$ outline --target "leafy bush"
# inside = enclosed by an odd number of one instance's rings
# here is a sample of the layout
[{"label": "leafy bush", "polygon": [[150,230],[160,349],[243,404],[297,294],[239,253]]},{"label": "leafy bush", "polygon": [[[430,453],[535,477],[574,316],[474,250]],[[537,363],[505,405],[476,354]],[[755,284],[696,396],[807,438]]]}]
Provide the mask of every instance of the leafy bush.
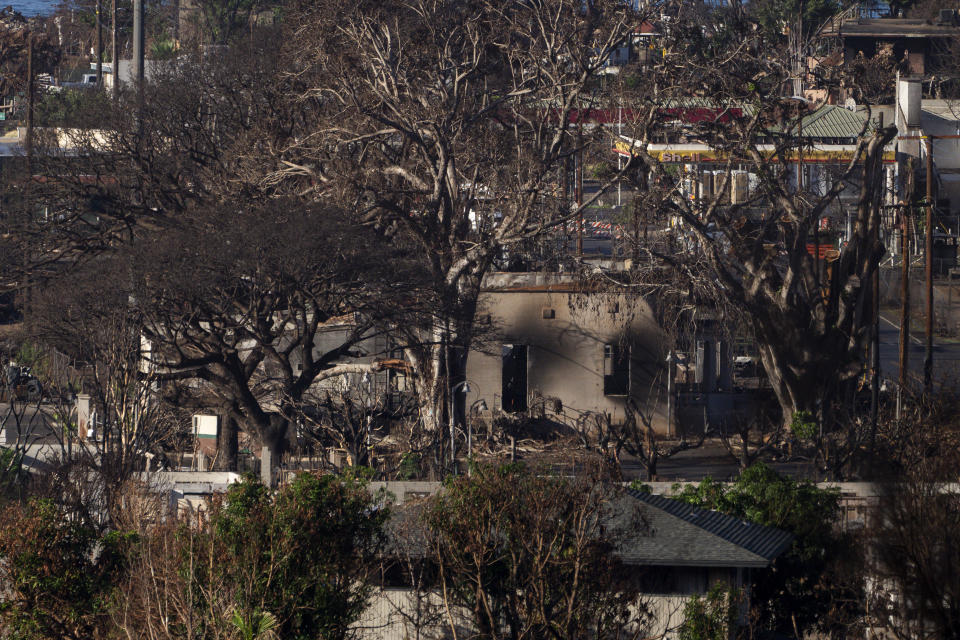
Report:
[{"label": "leafy bush", "polygon": [[840,497],[838,490],[818,488],[815,484],[780,475],[759,461],[744,471],[735,483],[726,485],[708,478],[697,485],[687,485],[675,498],[700,507],[712,509],[761,525],[774,527],[794,533],[795,538],[790,548],[767,571],[754,573],[753,597],[761,624],[775,630],[793,634],[794,624],[802,631],[827,627],[837,620],[854,614],[843,608],[858,601],[860,573],[848,565],[858,557],[852,537],[839,531]]},{"label": "leafy bush", "polygon": [[0,581],[4,586],[4,597],[0,605],[0,614],[6,637],[22,640],[61,638],[80,640],[102,636],[109,623],[109,608],[115,587],[124,576],[126,552],[135,537],[119,533],[100,534],[94,527],[60,511],[52,500],[35,498],[25,505],[10,504],[0,514]]},{"label": "leafy bush", "polygon": [[726,583],[716,583],[704,596],[694,595],[686,603],[684,609],[684,621],[679,631],[679,640],[728,640],[731,636],[731,631],[736,623],[737,610],[743,599],[742,591],[729,588]]},{"label": "leafy bush", "polygon": [[801,440],[811,440],[817,435],[817,425],[812,413],[810,411],[802,410],[793,413],[790,429],[792,434],[797,438]]},{"label": "leafy bush", "polygon": [[373,569],[382,540],[382,530],[389,513],[385,505],[367,491],[365,482],[353,476],[344,477],[303,473],[274,496],[259,482],[249,479],[232,486],[221,505],[212,511],[211,520],[216,556],[222,558],[214,572],[222,572],[213,582],[243,585],[236,595],[236,609],[241,620],[261,619],[266,611],[275,616],[279,637],[294,639],[339,639],[349,637],[349,627],[367,606],[372,587],[368,574]]}]

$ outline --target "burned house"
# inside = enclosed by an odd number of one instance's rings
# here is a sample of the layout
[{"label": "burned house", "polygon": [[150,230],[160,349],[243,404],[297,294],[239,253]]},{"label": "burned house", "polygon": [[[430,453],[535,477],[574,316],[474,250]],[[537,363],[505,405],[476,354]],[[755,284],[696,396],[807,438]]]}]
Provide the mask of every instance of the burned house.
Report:
[{"label": "burned house", "polygon": [[955,10],[943,9],[934,21],[915,18],[869,18],[856,16],[827,25],[821,36],[838,38],[845,65],[851,63],[859,56],[868,59],[881,55],[889,56],[898,64],[901,74],[922,76],[945,73],[955,75],[955,42],[960,34],[960,22]]},{"label": "burned house", "polygon": [[492,328],[475,346],[468,360],[467,378],[471,386],[467,399],[468,406],[482,402],[493,411],[516,414],[521,412],[570,420],[586,412],[609,413],[614,420],[622,419],[628,399],[663,431],[667,432],[667,342],[647,300],[622,295],[584,291],[576,280],[555,274],[495,273],[485,279],[478,320]]}]

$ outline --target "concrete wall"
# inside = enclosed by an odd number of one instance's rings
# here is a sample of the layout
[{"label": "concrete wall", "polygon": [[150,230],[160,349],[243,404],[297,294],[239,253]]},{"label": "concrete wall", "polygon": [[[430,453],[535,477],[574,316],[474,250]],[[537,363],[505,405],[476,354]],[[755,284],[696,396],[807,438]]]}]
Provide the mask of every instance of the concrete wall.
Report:
[{"label": "concrete wall", "polygon": [[[362,640],[405,640],[417,638],[421,640],[437,640],[458,637],[471,637],[468,613],[454,609],[448,614],[441,597],[437,593],[426,594],[420,599],[415,598],[412,591],[403,589],[384,589],[375,594],[368,609],[354,627]],[[689,597],[674,595],[649,595],[642,598],[642,606],[646,607],[651,617],[646,629],[639,637],[668,639],[677,637],[678,628],[683,621],[683,609]],[[452,618],[457,626],[457,636],[452,634],[448,622]]]},{"label": "concrete wall", "polygon": [[547,416],[557,416],[555,399],[561,402],[565,419],[570,419],[585,412],[609,412],[615,421],[624,417],[625,396],[604,395],[605,345],[630,345],[630,395],[645,412],[650,411],[658,430],[666,432],[666,340],[654,320],[650,306],[644,300],[609,294],[579,294],[554,282],[538,282],[529,274],[497,274],[486,282],[486,291],[482,294],[478,314],[481,323],[490,322],[493,331],[476,344],[468,359],[467,376],[470,388],[466,401],[468,408],[483,399],[492,412],[500,411],[503,406],[503,344],[527,345],[527,402],[532,411],[537,407],[537,398],[547,398],[543,404]]}]

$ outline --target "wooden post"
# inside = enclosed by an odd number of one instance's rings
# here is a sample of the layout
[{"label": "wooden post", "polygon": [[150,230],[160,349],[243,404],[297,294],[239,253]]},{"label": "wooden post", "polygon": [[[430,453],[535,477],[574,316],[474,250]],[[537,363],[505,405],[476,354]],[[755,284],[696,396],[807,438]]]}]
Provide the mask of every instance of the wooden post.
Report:
[{"label": "wooden post", "polygon": [[145,62],[144,43],[144,9],[143,0],[134,0],[133,9],[134,9],[133,22],[133,50],[134,80],[138,94],[142,101],[143,84],[145,73],[144,66]]},{"label": "wooden post", "polygon": [[96,72],[96,81],[98,88],[102,86],[103,76],[103,32],[102,9],[102,0],[97,0],[95,7],[96,29],[96,59],[97,63]]},{"label": "wooden post", "polygon": [[33,61],[33,32],[27,34],[27,112],[26,139],[25,143],[26,159],[28,177],[32,177],[33,138],[34,128],[34,105],[35,95]]},{"label": "wooden post", "polygon": [[[871,425],[869,457],[870,472],[872,473],[876,434],[878,423],[880,364],[879,350],[880,346],[879,335],[879,309],[880,287],[879,282],[880,258],[882,254],[879,250],[880,246],[880,227],[881,223],[880,202],[875,200],[875,209],[872,222],[872,250],[877,253],[872,280],[872,305],[873,317],[871,353],[872,357],[871,402]],[[878,122],[879,129],[883,130],[883,116],[881,113]]]},{"label": "wooden post", "polygon": [[112,14],[111,25],[112,32],[111,37],[111,64],[113,84],[112,91],[114,98],[118,97],[120,84],[119,75],[119,57],[117,36],[118,34],[118,13],[117,4],[118,0],[112,0],[111,9]]},{"label": "wooden post", "polygon": [[933,306],[933,233],[932,174],[933,170],[932,143],[930,136],[924,137],[926,149],[926,228],[925,267],[926,289],[926,350],[924,364],[924,392],[929,395],[932,390],[933,344],[934,311]]},{"label": "wooden post", "polygon": [[899,418],[903,397],[907,384],[909,360],[910,320],[910,308],[911,304],[910,293],[910,222],[914,200],[914,187],[915,167],[913,158],[909,158],[907,166],[906,189],[907,201],[905,207],[901,209],[902,257],[901,284],[901,302],[899,348],[899,368],[897,406],[897,417]]},{"label": "wooden post", "polygon": [[[575,171],[575,201],[578,209],[577,224],[577,254],[578,258],[583,258],[583,246],[584,220],[582,207],[583,201],[583,161],[582,148],[578,148],[576,152]],[[578,139],[578,145],[580,144]]]}]

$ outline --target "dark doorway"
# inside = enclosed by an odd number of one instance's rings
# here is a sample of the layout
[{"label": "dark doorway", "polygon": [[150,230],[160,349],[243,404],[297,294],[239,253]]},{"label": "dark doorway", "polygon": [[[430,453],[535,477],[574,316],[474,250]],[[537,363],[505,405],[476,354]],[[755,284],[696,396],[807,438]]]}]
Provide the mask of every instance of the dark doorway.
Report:
[{"label": "dark doorway", "polygon": [[527,407],[527,345],[502,345],[502,410],[509,413],[525,411]]}]

